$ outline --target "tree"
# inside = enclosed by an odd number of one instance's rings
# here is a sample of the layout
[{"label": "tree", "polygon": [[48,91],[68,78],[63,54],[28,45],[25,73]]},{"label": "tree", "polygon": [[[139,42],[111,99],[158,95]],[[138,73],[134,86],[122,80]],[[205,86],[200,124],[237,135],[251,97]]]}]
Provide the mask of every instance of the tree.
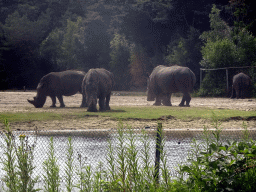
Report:
[{"label": "tree", "polygon": [[4,66],[6,77],[6,82],[8,82],[8,88],[22,88],[24,85],[29,86],[35,83],[30,79],[34,78],[36,80],[38,75],[33,72],[39,69],[37,68],[41,68],[40,63],[38,59],[38,50],[39,44],[43,39],[45,35],[49,22],[48,23],[49,17],[45,14],[40,15],[36,20],[31,20],[27,14],[31,12],[29,10],[21,15],[18,10],[12,14],[7,17],[3,26],[6,41],[9,45],[9,49],[4,52],[3,58],[5,61]]},{"label": "tree", "polygon": [[123,18],[123,21],[121,26],[120,33],[124,34],[130,42],[134,43],[139,46],[142,46],[145,50],[148,56],[152,57],[158,54],[163,54],[163,51],[167,45],[170,38],[170,34],[171,34],[174,27],[169,20],[168,16],[168,12],[172,9],[171,0],[161,1],[147,0],[149,1],[139,1],[133,6],[129,6],[126,13]]},{"label": "tree", "polygon": [[231,20],[232,20],[236,30],[240,30],[244,28],[247,30],[245,31],[251,31],[254,36],[256,35],[256,27],[255,23],[256,19],[255,12],[255,7],[252,1],[248,0],[230,0],[227,8],[233,17]]},{"label": "tree", "polygon": [[[201,61],[202,57],[201,50],[202,42],[199,38],[200,34],[199,30],[195,29],[196,28],[191,27],[186,38],[180,37],[177,41],[177,42],[168,46],[169,50],[169,54],[166,57],[166,63],[170,65],[174,65],[175,64],[180,66],[184,66],[190,68],[195,74],[197,79],[199,79],[199,68],[201,67],[199,63]],[[199,81],[196,82],[196,87],[199,87]]]},{"label": "tree", "polygon": [[76,22],[72,22],[71,20],[68,20],[67,23],[66,31],[63,36],[63,39],[61,47],[61,53],[59,58],[58,59],[58,65],[63,69],[82,69],[83,67],[83,53],[85,52],[84,45],[84,31],[85,27],[84,27],[82,18],[78,17]]},{"label": "tree", "polygon": [[129,70],[130,60],[130,53],[131,47],[128,42],[123,35],[121,35],[117,33],[118,34],[115,34],[113,39],[111,40],[110,45],[111,50],[110,54],[111,58],[110,65],[110,69],[114,74],[116,84],[115,89],[120,90],[128,90],[130,89],[131,79],[131,75]]},{"label": "tree", "polygon": [[148,57],[145,51],[141,46],[136,45],[132,48],[131,53],[131,62],[130,67],[131,81],[132,89],[137,90],[146,90],[147,84],[147,80],[151,72],[154,67],[153,63],[151,58]]},{"label": "tree", "polygon": [[[256,59],[256,40],[254,36],[244,28],[240,30],[236,30],[236,27],[234,28],[229,27],[220,17],[220,10],[214,5],[211,12],[210,16],[211,30],[203,33],[200,37],[206,42],[202,48],[202,54],[203,58],[200,64],[206,68],[212,68],[235,67],[255,65]],[[225,86],[225,81],[222,80],[225,79],[225,72],[211,71],[207,73],[207,78],[204,78],[201,93],[213,94],[217,93],[222,96],[226,93]],[[229,74],[229,82],[232,82],[232,76],[238,71],[232,71]]]}]

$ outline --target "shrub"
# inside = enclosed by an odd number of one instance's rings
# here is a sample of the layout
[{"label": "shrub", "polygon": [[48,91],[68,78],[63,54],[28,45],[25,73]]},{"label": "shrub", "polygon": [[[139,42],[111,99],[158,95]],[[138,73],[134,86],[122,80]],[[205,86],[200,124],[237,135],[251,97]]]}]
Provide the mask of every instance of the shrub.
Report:
[{"label": "shrub", "polygon": [[184,184],[191,191],[255,191],[256,187],[255,188],[256,180],[255,182],[256,170],[255,166],[256,160],[256,142],[248,138],[248,132],[245,126],[244,138],[241,142],[235,141],[225,141],[221,140],[221,130],[219,127],[218,121],[215,117],[215,131],[211,132],[205,127],[204,132],[204,140],[201,142],[193,141],[193,149],[188,159],[189,165],[181,166],[180,171],[181,175],[188,175],[187,179],[180,178],[180,182]]}]

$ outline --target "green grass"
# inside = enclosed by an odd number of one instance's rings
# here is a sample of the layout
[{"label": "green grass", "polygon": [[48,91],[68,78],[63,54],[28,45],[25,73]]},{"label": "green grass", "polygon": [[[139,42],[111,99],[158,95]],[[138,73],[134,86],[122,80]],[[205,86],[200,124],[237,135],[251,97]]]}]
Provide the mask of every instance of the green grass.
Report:
[{"label": "green grass", "polygon": [[63,114],[61,114],[50,112],[40,112],[32,113],[19,112],[15,113],[1,113],[0,116],[0,122],[2,122],[5,120],[3,119],[8,119],[9,122],[18,122],[35,121],[39,121],[56,120],[60,120],[64,118]]},{"label": "green grass", "polygon": [[9,122],[34,121],[32,120],[40,121],[69,119],[84,118],[84,116],[105,116],[110,117],[113,119],[123,119],[121,120],[130,119],[147,119],[151,120],[158,119],[162,117],[166,117],[172,116],[177,119],[186,120],[207,119],[211,119],[213,111],[219,120],[229,120],[230,118],[239,119],[246,119],[249,117],[256,117],[256,111],[244,111],[225,109],[215,109],[196,107],[189,107],[191,108],[184,107],[180,107],[172,106],[174,107],[158,106],[145,106],[141,107],[137,106],[132,107],[112,107],[111,111],[92,113],[94,112],[87,112],[86,109],[76,108],[72,109],[72,108],[63,111],[63,109],[60,110],[56,108],[56,112],[37,112],[29,113],[31,112],[3,113],[0,114],[0,122],[3,122],[7,118]]}]

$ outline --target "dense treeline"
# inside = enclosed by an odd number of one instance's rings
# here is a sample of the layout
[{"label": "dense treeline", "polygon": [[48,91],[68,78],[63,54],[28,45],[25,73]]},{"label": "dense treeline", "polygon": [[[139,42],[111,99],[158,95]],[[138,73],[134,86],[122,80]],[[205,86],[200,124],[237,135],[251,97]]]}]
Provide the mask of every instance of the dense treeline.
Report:
[{"label": "dense treeline", "polygon": [[[24,86],[31,89],[35,89],[41,77],[49,72],[70,69],[78,69],[87,72],[89,68],[103,67],[113,72],[116,79],[116,90],[145,90],[147,77],[155,66],[160,64],[171,65],[176,64],[189,67],[197,76],[196,88],[199,88],[199,67],[210,68],[241,66],[255,66],[256,56],[255,36],[256,32],[254,21],[256,17],[253,13],[254,9],[249,0],[234,0],[230,1],[210,0],[205,1],[197,0],[71,0],[0,0],[0,89],[20,89]],[[223,77],[219,71],[206,73],[199,94],[204,95],[225,95],[225,75]],[[254,78],[254,70],[245,71]],[[233,70],[230,75],[237,72]]]}]

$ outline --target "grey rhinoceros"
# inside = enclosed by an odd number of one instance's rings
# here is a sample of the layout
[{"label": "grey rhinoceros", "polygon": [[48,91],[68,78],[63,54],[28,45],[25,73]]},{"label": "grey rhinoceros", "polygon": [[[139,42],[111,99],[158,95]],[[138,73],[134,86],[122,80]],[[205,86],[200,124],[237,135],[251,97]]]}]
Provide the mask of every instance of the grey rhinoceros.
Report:
[{"label": "grey rhinoceros", "polygon": [[35,98],[34,96],[34,100],[29,100],[28,98],[28,102],[32,104],[37,108],[42,108],[45,103],[47,96],[50,96],[52,100],[52,104],[51,107],[56,107],[56,97],[57,97],[60,103],[60,107],[65,107],[65,105],[63,101],[63,96],[70,96],[75,94],[78,92],[82,93],[81,92],[81,87],[83,79],[85,75],[85,72],[81,71],[71,70],[66,70],[68,71],[56,72],[52,72],[42,77],[37,87],[37,94]]},{"label": "grey rhinoceros", "polygon": [[87,111],[94,112],[98,111],[96,106],[97,104],[97,98],[99,98],[99,110],[102,111],[106,110],[110,110],[109,104],[112,88],[113,90],[114,82],[114,77],[112,73],[105,69],[101,68],[96,68],[94,69],[90,69],[86,74],[83,80],[82,85],[82,92],[84,100],[83,101],[82,106],[84,107],[88,107]]},{"label": "grey rhinoceros", "polygon": [[251,78],[247,75],[241,72],[233,76],[233,80],[232,91],[231,98],[235,98],[235,94],[237,99],[241,98],[245,98],[245,96],[249,96],[251,83]]},{"label": "grey rhinoceros", "polygon": [[196,81],[196,79],[195,75],[188,67],[174,66],[167,67],[162,65],[158,65],[160,66],[155,67],[152,72],[148,80],[147,95],[147,101],[153,101],[156,99],[154,105],[161,105],[162,102],[164,104],[162,105],[170,106],[172,105],[170,100],[171,98],[171,94],[177,92],[181,92],[183,93],[183,97],[181,103],[178,105],[183,107],[186,100],[186,106],[190,107],[189,106],[189,102],[190,104],[191,97],[189,93],[190,92],[192,91]]}]

